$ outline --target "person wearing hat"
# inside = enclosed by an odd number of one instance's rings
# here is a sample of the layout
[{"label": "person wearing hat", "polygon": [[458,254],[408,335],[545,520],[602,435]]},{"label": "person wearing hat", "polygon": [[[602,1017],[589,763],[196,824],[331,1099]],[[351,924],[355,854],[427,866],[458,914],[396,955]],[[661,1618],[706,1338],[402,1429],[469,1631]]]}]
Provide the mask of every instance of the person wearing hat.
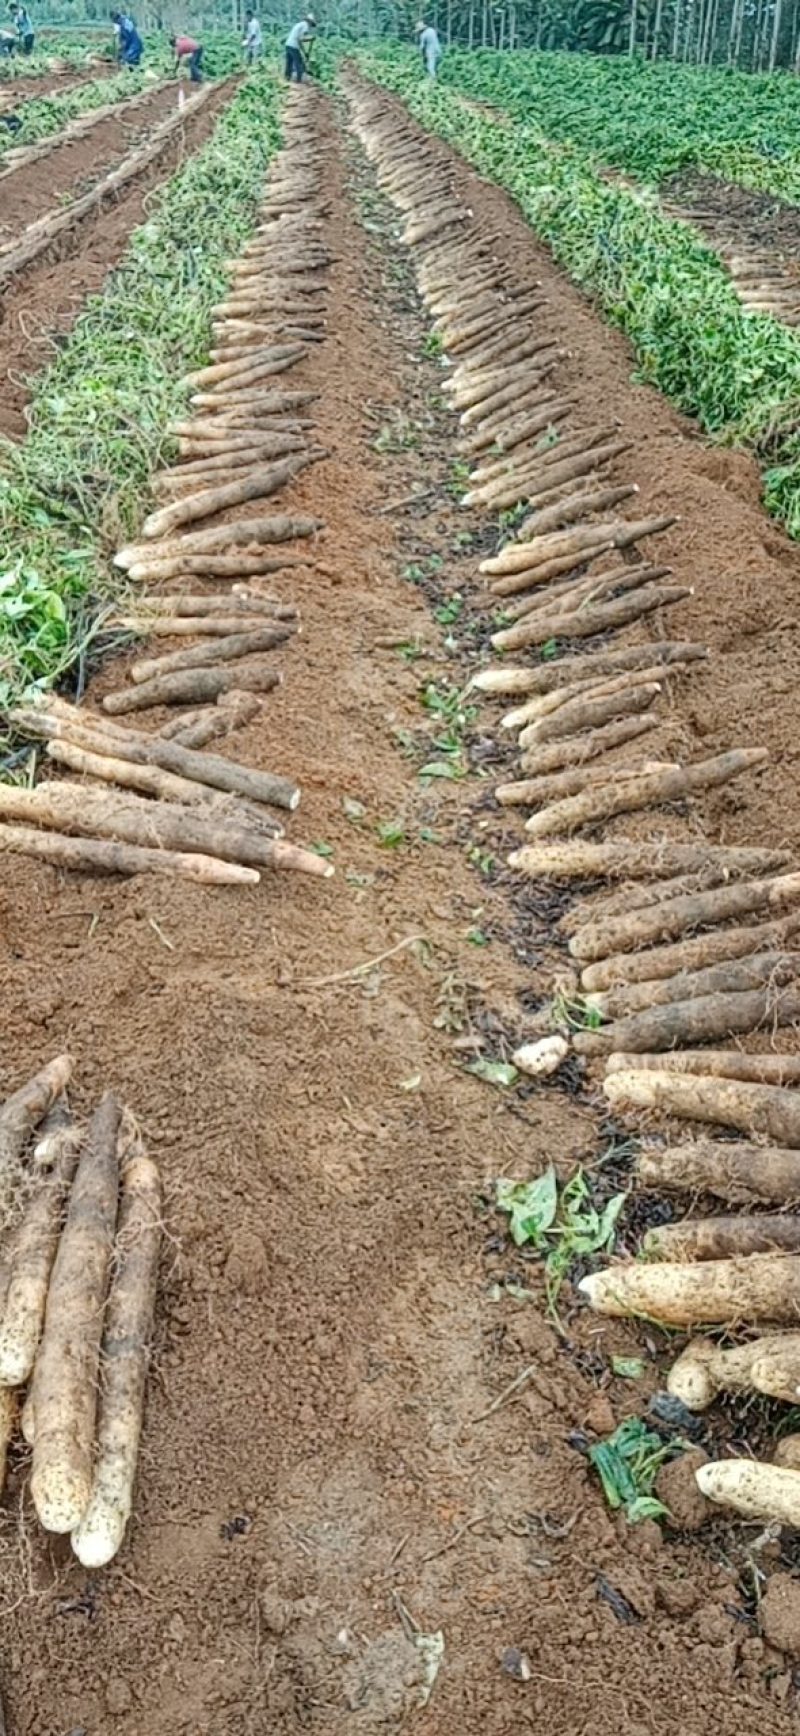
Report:
[{"label": "person wearing hat", "polygon": [[302,82],[306,69],[306,61],[303,51],[302,44],[313,39],[316,28],[316,22],[311,12],[307,14],[291,28],[285,43],[285,76],[288,81]]},{"label": "person wearing hat", "polygon": [[442,55],[442,49],[439,37],[435,28],[420,21],[416,28],[419,47],[421,51],[425,71],[428,78],[435,79],[438,65]]}]

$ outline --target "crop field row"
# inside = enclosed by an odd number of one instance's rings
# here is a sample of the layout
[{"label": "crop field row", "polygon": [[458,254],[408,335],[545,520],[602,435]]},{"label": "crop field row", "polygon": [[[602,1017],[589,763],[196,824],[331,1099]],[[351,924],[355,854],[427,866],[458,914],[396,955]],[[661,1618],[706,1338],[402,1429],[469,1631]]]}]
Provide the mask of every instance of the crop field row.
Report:
[{"label": "crop field row", "polygon": [[445,62],[444,79],[449,86],[498,106],[518,118],[538,126],[550,140],[576,147],[598,164],[613,166],[648,184],[658,184],[686,167],[703,169],[750,188],[791,200],[800,195],[800,98],[796,80],[780,75],[756,76],[611,57],[522,52],[509,56],[490,52],[454,53]]},{"label": "crop field row", "polygon": [[[716,438],[748,445],[765,471],[765,496],[770,510],[795,534],[800,530],[800,438],[795,434],[796,404],[800,382],[800,344],[794,334],[771,317],[747,313],[720,258],[683,224],[665,217],[656,204],[601,176],[582,149],[551,144],[535,122],[508,121],[448,88],[425,89],[404,57],[385,54],[364,61],[381,81],[404,96],[414,114],[464,152],[474,164],[513,196],[530,223],[577,282],[595,297],[607,316],[626,333],[636,351],[641,379],[653,383]],[[474,97],[484,87],[478,77]]]},{"label": "crop field row", "polygon": [[405,46],[313,44],[309,79],[286,85],[276,44],[250,73],[235,30],[217,41],[219,78],[181,89],[152,49],[143,78],[101,77],[29,105],[27,128],[0,160],[0,419],[0,957],[5,1011],[0,1110],[0,1720],[10,1735],[348,1736],[409,1729],[420,1736],[620,1735],[796,1736],[800,1647],[800,1333],[800,819],[795,712],[800,535],[800,336],[732,271],[738,237],[772,280],[759,229],[768,194],[712,171],[705,143],[746,162],[795,147],[793,86],[782,131],[773,82],[690,74],[658,67],[533,54],[447,54],[434,81]]}]

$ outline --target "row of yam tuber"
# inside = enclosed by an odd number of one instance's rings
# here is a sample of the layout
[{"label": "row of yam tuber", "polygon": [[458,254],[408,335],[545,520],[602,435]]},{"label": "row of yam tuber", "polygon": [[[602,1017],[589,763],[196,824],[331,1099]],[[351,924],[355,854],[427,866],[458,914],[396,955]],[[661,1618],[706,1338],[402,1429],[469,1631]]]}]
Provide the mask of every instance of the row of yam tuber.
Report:
[{"label": "row of yam tuber", "polygon": [[[17,710],[10,720],[22,735],[45,741],[47,758],[68,777],[24,789],[0,786],[0,848],[80,870],[171,875],[206,885],[254,886],[264,869],[283,869],[327,879],[335,870],[314,852],[284,840],[282,819],[297,807],[301,793],[292,779],[205,750],[254,720],[263,698],[282,681],[273,656],[300,632],[295,604],[262,588],[272,576],[303,564],[321,521],[302,511],[268,512],[266,503],[324,454],[312,445],[307,413],[317,394],[310,389],[288,389],[280,382],[325,334],[325,276],[331,255],[324,237],[319,163],[291,125],[285,148],[275,160],[254,234],[232,271],[228,302],[215,310],[211,362],[184,382],[193,406],[169,431],[177,445],[177,461],[156,480],[156,493],[168,501],[145,520],[139,541],[120,549],[114,559],[135,585],[126,612],[107,619],[105,626],[172,643],[132,662],[125,685],[106,694],[100,713],[50,697]],[[154,731],[127,726],[126,714],[180,708]]]},{"label": "row of yam tuber", "polygon": [[70,1535],[75,1554],[86,1567],[104,1566],[120,1548],[132,1509],[157,1282],[162,1221],[160,1173],[143,1150],[136,1123],[114,1093],[106,1091],[84,1129],[75,1124],[65,1099],[74,1066],[69,1056],[60,1054],[0,1107],[0,1175],[3,1229],[0,1244],[0,1460],[4,1482],[7,1452],[19,1420],[23,1438],[32,1448],[31,1493],[38,1518],[46,1531]]},{"label": "row of yam tuber", "polygon": [[[516,279],[449,183],[443,159],[419,163],[422,136],[403,110],[354,80],[349,90],[359,132],[385,190],[402,211],[422,295],[452,367],[447,389],[461,424],[460,450],[472,468],[466,502],[495,512],[528,509],[512,535],[480,568],[505,616],[490,642],[501,658],[473,676],[473,690],[513,702],[498,726],[519,741],[519,773],[495,791],[503,809],[526,812],[529,842],[510,856],[510,866],[533,879],[563,882],[620,881],[621,888],[570,913],[563,926],[579,977],[585,1029],[524,1044],[513,1060],[533,1076],[555,1072],[573,1048],[608,1058],[604,1091],[611,1104],[745,1134],[748,1143],[714,1139],[643,1150],[638,1164],[643,1184],[757,1208],[663,1226],[645,1237],[645,1258],[586,1276],[580,1287],[590,1305],[608,1314],[643,1315],[684,1327],[770,1322],[776,1330],[725,1350],[705,1339],[690,1343],[669,1377],[673,1393],[700,1410],[721,1390],[756,1390],[794,1405],[800,1397],[800,1334],[789,1331],[800,1313],[800,1187],[800,1060],[705,1046],[800,1020],[800,955],[792,941],[800,918],[800,883],[782,850],[597,838],[597,828],[622,816],[672,805],[762,767],[766,753],[748,746],[689,764],[631,757],[631,749],[660,724],[657,707],[667,679],[696,677],[708,656],[705,646],[672,638],[618,646],[607,637],[690,594],[638,553],[642,542],[671,529],[672,518],[620,517],[617,510],[639,490],[607,472],[630,447],[617,425],[574,427],[574,403],[556,384],[561,353],[546,327],[547,304],[536,285]],[[800,1468],[727,1462],[705,1465],[697,1477],[706,1494],[752,1516],[800,1524]],[[532,661],[511,662],[511,651],[531,654]]]}]

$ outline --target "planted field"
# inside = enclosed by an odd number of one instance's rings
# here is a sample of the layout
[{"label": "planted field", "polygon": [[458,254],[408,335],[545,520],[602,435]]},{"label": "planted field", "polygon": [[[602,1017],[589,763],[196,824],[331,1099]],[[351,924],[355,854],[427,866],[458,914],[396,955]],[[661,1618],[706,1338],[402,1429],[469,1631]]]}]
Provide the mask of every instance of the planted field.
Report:
[{"label": "planted field", "polygon": [[[23,412],[0,456],[0,668],[5,729],[0,831],[6,1022],[0,1118],[0,1550],[4,1639],[0,1687],[9,1733],[152,1731],[165,1735],[417,1730],[431,1736],[598,1731],[792,1735],[796,1721],[798,1266],[800,812],[794,799],[797,547],[764,512],[753,455],[709,443],[670,398],[767,456],[767,406],[790,407],[798,339],[772,319],[744,315],[714,253],[572,151],[372,52],[357,67],[324,54],[320,81],[287,91],[267,70],[217,86],[120,202],[69,223],[12,276],[7,303],[23,336],[58,273],[75,300],[47,366],[8,369]],[[98,244],[98,292],[84,299],[80,275]],[[134,151],[161,125],[156,92]]]}]

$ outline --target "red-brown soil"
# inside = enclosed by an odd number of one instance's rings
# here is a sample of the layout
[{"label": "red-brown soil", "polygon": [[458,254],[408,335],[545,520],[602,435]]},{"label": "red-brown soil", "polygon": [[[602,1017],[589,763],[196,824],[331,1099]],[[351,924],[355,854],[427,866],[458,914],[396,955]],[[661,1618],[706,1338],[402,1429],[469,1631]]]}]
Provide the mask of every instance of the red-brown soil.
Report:
[{"label": "red-brown soil", "polygon": [[43,74],[35,77],[14,77],[13,72],[7,77],[0,77],[0,112],[21,107],[28,100],[58,91],[62,91],[100,77],[105,73],[112,74],[115,69],[113,63],[99,61],[96,65],[83,71],[70,70]]},{"label": "red-brown soil", "polygon": [[[55,260],[51,251],[9,283],[3,295],[0,329],[0,434],[20,438],[25,432],[24,408],[28,397],[28,380],[46,364],[59,340],[69,331],[89,294],[96,293],[124,251],[131,230],[144,220],[148,195],[179,168],[186,155],[200,148],[211,132],[220,109],[232,93],[227,80],[168,143],[162,156],[128,184],[111,204],[92,212],[60,239]],[[77,196],[130,152],[156,122],[165,116],[177,99],[174,86],[156,93],[143,108],[122,119],[100,123],[87,139],[59,148],[29,170],[3,181],[3,228],[15,234],[42,212],[57,207],[59,189]],[[38,204],[32,202],[31,186],[36,183]]]},{"label": "red-brown soil", "polygon": [[[442,727],[419,704],[422,685],[461,682],[487,618],[475,558],[487,526],[452,500],[453,424],[442,411],[436,363],[421,360],[424,326],[374,185],[329,118],[325,156],[335,251],[328,340],[295,375],[319,387],[318,435],[333,455],[303,478],[290,500],[325,517],[324,571],[288,573],[275,582],[302,606],[303,632],[282,658],[285,682],[236,752],[299,777],[305,797],[292,834],[332,847],[338,876],[327,884],[286,877],[226,895],[157,882],[106,883],[12,861],[0,873],[6,1027],[1,1085],[9,1089],[65,1043],[77,1057],[79,1111],[113,1084],[135,1109],[167,1179],[169,1227],[135,1523],[119,1562],[94,1577],[76,1567],[64,1542],[43,1543],[25,1495],[25,1461],[14,1464],[0,1531],[4,1616],[0,1662],[11,1736],[180,1736],[323,1736],[412,1728],[422,1736],[645,1735],[795,1731],[794,1659],[763,1645],[754,1619],[752,1533],[718,1523],[695,1538],[612,1519],[579,1447],[636,1409],[656,1386],[663,1349],[649,1334],[588,1318],[563,1290],[560,1334],[532,1301],[515,1301],[500,1282],[511,1273],[536,1286],[535,1269],[499,1247],[486,1182],[597,1159],[615,1134],[589,1096],[548,1086],[506,1095],[463,1071],[470,1055],[507,1052],[558,907],[535,888],[526,894],[502,869],[502,827],[481,781],[420,785],[414,738]],[[617,416],[637,444],[622,472],[640,482],[643,509],[681,513],[668,553],[696,594],[670,615],[670,630],[712,643],[711,668],[676,687],[664,737],[689,750],[763,740],[774,755],[763,778],[700,804],[674,825],[747,841],[795,838],[792,701],[799,659],[793,612],[800,556],[759,511],[757,474],[745,459],[712,450],[650,390],[631,384],[631,354],[552,265],[505,199],[464,170],[462,185],[515,261],[544,282],[569,358],[563,373],[589,419]],[[408,1615],[425,1633],[443,1632],[445,1655],[427,1709],[420,1709]],[[647,1379],[635,1386],[610,1376],[609,1353],[627,1348],[647,1358]],[[427,607],[461,590],[464,616],[442,627]],[[413,663],[378,642],[418,634],[425,650]],[[354,980],[342,974],[412,937],[422,938]],[[494,752],[488,716],[472,745],[475,769]],[[527,1368],[527,1381],[492,1415],[483,1414]],[[381,845],[377,827],[393,821],[395,846]]]}]

